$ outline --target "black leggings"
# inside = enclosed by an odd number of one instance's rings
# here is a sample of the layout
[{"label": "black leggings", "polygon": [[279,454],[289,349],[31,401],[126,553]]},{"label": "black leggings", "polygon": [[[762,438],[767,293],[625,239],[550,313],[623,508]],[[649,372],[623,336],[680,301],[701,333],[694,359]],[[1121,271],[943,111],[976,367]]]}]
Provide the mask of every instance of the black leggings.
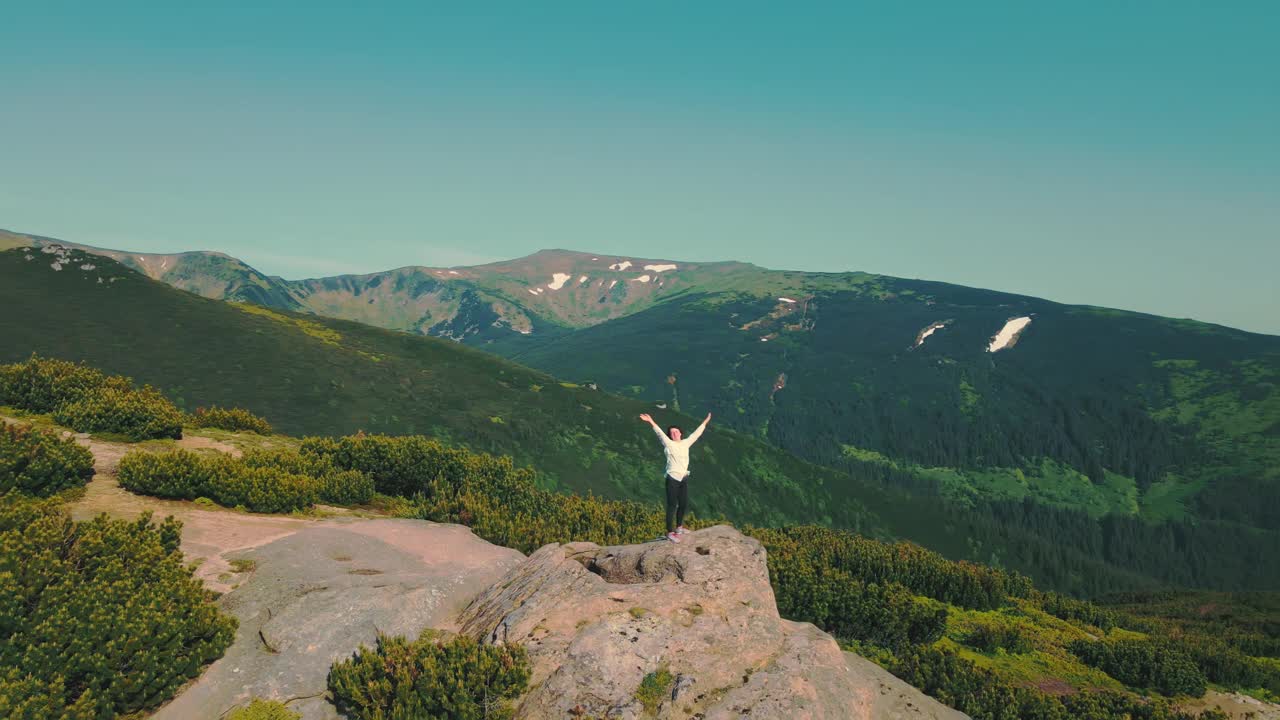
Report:
[{"label": "black leggings", "polygon": [[682,481],[666,476],[666,524],[668,532],[673,532],[677,526],[682,526],[688,505],[688,476]]}]

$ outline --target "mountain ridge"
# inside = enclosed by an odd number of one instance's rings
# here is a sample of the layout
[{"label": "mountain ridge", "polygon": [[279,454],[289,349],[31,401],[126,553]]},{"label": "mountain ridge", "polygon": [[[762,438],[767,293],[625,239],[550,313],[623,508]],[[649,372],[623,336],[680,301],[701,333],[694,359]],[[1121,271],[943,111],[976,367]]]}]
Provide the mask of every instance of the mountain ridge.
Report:
[{"label": "mountain ridge", "polygon": [[[1185,317],[1180,318],[1156,313],[1088,304],[1056,301],[1029,294],[995,290],[943,281],[895,276],[856,270],[820,271],[771,268],[740,260],[685,261],[667,258],[648,258],[635,255],[619,255],[564,248],[544,248],[523,256],[473,265],[434,265],[410,264],[370,272],[312,276],[290,279],[261,272],[239,257],[221,251],[204,249],[164,253],[123,250],[63,240],[51,237],[0,228],[0,239],[8,239],[10,248],[16,243],[39,245],[57,244],[115,258],[155,279],[165,280],[152,272],[154,265],[138,262],[137,258],[163,258],[206,257],[233,262],[258,276],[287,285],[334,281],[345,278],[368,279],[395,273],[422,272],[447,275],[451,271],[457,271],[458,275],[443,280],[464,280],[473,278],[463,272],[517,268],[544,259],[614,259],[616,264],[628,262],[643,269],[638,263],[672,265],[697,269],[709,267],[750,271],[765,274],[811,277],[817,279],[867,280],[874,279],[943,285],[960,289],[993,292],[1008,296],[1086,310],[1132,315],[1224,329],[1236,332],[1265,337],[1280,337],[1280,335],[1249,330],[1229,325]],[[231,297],[204,294],[217,299],[236,299]],[[384,327],[392,327],[384,323],[374,323]],[[178,282],[164,280],[180,287]]]},{"label": "mountain ridge", "polygon": [[[764,270],[733,262],[696,277],[693,265],[649,272],[649,282],[635,281],[635,261],[587,253],[570,254],[577,261],[626,267],[582,280],[553,249],[522,265],[520,278],[448,280],[470,270],[389,271],[364,277],[336,276],[276,289],[245,281],[223,298],[448,338],[506,357],[578,385],[591,384],[658,408],[698,407],[713,410],[721,424],[812,463],[977,509],[986,503],[1029,502],[1098,519],[1116,515],[1152,523],[1199,523],[1224,538],[1256,530],[1268,538],[1280,524],[1280,448],[1280,338],[1222,326],[933,282],[854,273],[824,275]],[[611,298],[570,284],[620,284],[629,294]],[[1091,535],[1085,520],[1055,515],[1051,522]],[[198,289],[219,286],[197,272],[182,280]],[[603,302],[609,309],[593,317],[582,308]],[[1093,553],[1106,539],[1097,536],[1079,550]],[[999,510],[1007,521],[1024,522],[1009,510]],[[999,349],[992,344],[1009,328]]]},{"label": "mountain ridge", "polygon": [[[38,252],[15,250],[0,253],[0,301],[9,311],[0,315],[0,361],[24,360],[32,353],[77,360],[163,388],[172,400],[189,410],[202,405],[241,406],[268,418],[275,427],[293,434],[427,434],[480,451],[511,455],[519,464],[536,464],[545,487],[618,499],[660,500],[660,457],[650,433],[634,416],[646,410],[666,424],[692,425],[688,415],[557,379],[476,349],[351,322],[206,299],[167,286],[115,263],[70,249],[65,266]],[[762,525],[801,521],[850,528],[874,537],[906,537],[958,558],[992,560],[1045,579],[1048,586],[1080,593],[1159,586],[1160,580],[1099,558],[1096,546],[1040,540],[1037,529],[1004,522],[987,510],[959,513],[942,499],[886,488],[868,471],[856,476],[812,464],[751,437],[720,428],[699,445],[697,512]],[[1189,564],[1184,558],[1167,564],[1176,575],[1224,587],[1265,585],[1266,567],[1242,570],[1229,563]],[[1241,548],[1257,542],[1246,537],[1232,542]]]}]

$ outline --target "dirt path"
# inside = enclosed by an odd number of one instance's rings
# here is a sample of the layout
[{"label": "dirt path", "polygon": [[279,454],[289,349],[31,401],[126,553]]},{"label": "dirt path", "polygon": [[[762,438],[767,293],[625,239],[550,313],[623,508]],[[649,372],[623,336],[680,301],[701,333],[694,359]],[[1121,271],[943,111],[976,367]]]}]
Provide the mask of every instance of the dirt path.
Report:
[{"label": "dirt path", "polygon": [[[158,518],[173,515],[183,522],[182,549],[189,561],[200,563],[195,575],[216,592],[227,592],[244,579],[241,573],[234,573],[227,557],[229,553],[258,546],[295,532],[309,521],[304,519],[240,513],[218,508],[204,509],[189,502],[171,501],[133,494],[121,488],[115,477],[120,460],[125,454],[140,449],[138,445],[95,438],[86,433],[74,433],[63,429],[63,437],[73,437],[76,443],[90,450],[93,456],[95,475],[85,489],[83,497],[67,506],[74,520],[84,521],[103,513],[116,518],[134,518],[145,512],[151,512]],[[183,438],[174,443],[177,447],[192,450],[212,450],[238,457],[243,454],[238,448],[205,436],[188,432]],[[23,419],[0,416],[0,420],[7,424],[29,424]]]}]

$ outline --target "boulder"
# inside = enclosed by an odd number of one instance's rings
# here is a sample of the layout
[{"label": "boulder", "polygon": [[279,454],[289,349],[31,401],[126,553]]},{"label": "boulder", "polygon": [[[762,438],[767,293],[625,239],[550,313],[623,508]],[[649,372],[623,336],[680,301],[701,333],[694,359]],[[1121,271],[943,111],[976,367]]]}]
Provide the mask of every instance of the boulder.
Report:
[{"label": "boulder", "polygon": [[842,652],[835,640],[812,625],[780,619],[770,584],[763,545],[730,527],[718,526],[687,534],[681,543],[659,542],[606,548],[588,542],[545,546],[508,572],[498,583],[482,593],[461,613],[461,631],[489,643],[521,643],[528,650],[532,665],[531,690],[519,701],[516,718],[742,718],[820,719],[825,718],[963,718],[961,714],[944,707],[865,660]]}]

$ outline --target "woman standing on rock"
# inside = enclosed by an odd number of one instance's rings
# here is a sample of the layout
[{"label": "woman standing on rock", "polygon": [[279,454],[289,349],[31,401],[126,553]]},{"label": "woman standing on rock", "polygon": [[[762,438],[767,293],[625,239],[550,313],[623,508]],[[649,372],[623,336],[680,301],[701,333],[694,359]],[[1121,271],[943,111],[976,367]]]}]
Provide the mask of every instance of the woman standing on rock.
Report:
[{"label": "woman standing on rock", "polygon": [[673,426],[665,433],[648,414],[640,414],[640,419],[648,423],[660,439],[663,445],[666,462],[666,517],[667,539],[673,542],[680,542],[680,536],[688,532],[683,522],[688,505],[689,448],[699,439],[711,419],[709,412],[703,422],[687,438],[683,438],[680,427]]}]

